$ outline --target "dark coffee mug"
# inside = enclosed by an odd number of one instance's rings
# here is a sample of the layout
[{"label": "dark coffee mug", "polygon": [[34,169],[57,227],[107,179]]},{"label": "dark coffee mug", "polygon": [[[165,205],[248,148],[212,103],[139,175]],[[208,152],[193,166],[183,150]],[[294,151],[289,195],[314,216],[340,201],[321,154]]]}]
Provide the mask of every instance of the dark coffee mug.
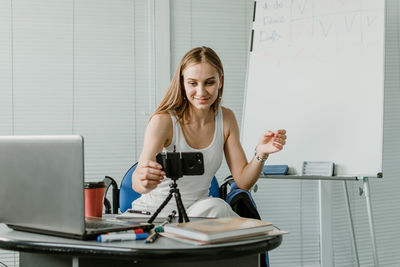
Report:
[{"label": "dark coffee mug", "polygon": [[105,190],[106,186],[104,182],[102,181],[100,182],[85,182],[84,186],[85,206],[85,216],[88,217],[88,216],[95,217],[102,217],[103,205]]}]

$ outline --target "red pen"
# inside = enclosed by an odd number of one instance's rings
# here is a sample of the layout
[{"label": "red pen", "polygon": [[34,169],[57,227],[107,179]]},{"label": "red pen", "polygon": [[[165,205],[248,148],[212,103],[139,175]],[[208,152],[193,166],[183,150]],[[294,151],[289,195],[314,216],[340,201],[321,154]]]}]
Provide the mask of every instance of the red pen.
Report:
[{"label": "red pen", "polygon": [[[131,233],[132,230],[134,233],[135,234],[139,234],[144,233],[144,230],[142,228],[138,228],[138,229],[129,230],[125,231],[111,232],[112,235],[113,234],[122,234]],[[106,233],[106,234],[110,234],[111,233]]]},{"label": "red pen", "polygon": [[133,230],[135,234],[142,233],[144,233],[144,230],[141,228],[137,229],[135,229]]}]

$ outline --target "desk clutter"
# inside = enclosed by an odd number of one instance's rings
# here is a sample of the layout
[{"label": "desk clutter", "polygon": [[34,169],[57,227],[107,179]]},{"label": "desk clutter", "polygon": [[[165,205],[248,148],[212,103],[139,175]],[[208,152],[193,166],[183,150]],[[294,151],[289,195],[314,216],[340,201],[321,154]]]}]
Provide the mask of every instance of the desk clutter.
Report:
[{"label": "desk clutter", "polygon": [[177,212],[173,211],[164,222],[152,229],[138,229],[127,231],[105,234],[107,235],[99,235],[97,240],[102,243],[107,242],[136,241],[141,241],[147,244],[154,243],[158,238],[163,237],[170,238],[174,240],[189,244],[198,245],[202,245],[233,242],[247,239],[269,237],[285,234],[289,232],[277,229],[271,222],[248,218],[240,217],[210,218],[199,219],[188,222],[178,223],[170,223]]}]

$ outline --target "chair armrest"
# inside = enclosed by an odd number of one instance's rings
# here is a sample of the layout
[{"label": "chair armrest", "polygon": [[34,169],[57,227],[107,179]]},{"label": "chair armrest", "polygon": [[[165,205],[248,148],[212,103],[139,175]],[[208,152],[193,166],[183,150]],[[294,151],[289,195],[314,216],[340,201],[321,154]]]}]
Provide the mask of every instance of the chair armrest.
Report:
[{"label": "chair armrest", "polygon": [[[114,214],[118,214],[119,202],[119,191],[118,186],[116,182],[113,178],[109,176],[105,176],[104,180],[103,180],[106,185],[105,196],[107,195],[108,190],[111,185],[112,187],[112,213]],[[106,207],[107,209],[107,203],[110,204],[109,200],[105,197],[104,200],[104,204]]]},{"label": "chair armrest", "polygon": [[226,177],[222,183],[219,188],[220,194],[220,198],[224,200],[226,200],[227,194],[227,188],[228,184],[230,185],[233,181],[234,183],[234,179],[231,174],[230,176]]},{"label": "chair armrest", "polygon": [[[231,185],[234,181],[234,179],[231,174],[230,176],[226,177],[222,183],[221,184],[219,188],[220,194],[220,198],[224,200],[226,200],[226,199],[228,192],[228,185]],[[249,192],[253,191],[255,194],[258,190],[258,186],[256,183],[254,186],[247,191]]]},{"label": "chair armrest", "polygon": [[111,204],[109,200],[105,197],[104,196],[104,200],[105,212],[103,213],[107,214],[111,214]]}]

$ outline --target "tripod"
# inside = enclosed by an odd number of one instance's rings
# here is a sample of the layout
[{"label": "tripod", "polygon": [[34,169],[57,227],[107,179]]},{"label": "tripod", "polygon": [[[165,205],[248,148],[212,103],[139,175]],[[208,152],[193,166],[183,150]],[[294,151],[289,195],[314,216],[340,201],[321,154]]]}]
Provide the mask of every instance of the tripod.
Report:
[{"label": "tripod", "polygon": [[184,221],[189,223],[189,219],[188,217],[185,209],[183,205],[181,197],[180,192],[177,186],[176,179],[172,179],[173,181],[170,185],[169,184],[170,188],[169,194],[156,211],[150,218],[147,223],[152,223],[161,211],[168,203],[171,199],[173,195],[174,196],[176,201],[178,212],[179,217],[178,222],[181,223]]}]

